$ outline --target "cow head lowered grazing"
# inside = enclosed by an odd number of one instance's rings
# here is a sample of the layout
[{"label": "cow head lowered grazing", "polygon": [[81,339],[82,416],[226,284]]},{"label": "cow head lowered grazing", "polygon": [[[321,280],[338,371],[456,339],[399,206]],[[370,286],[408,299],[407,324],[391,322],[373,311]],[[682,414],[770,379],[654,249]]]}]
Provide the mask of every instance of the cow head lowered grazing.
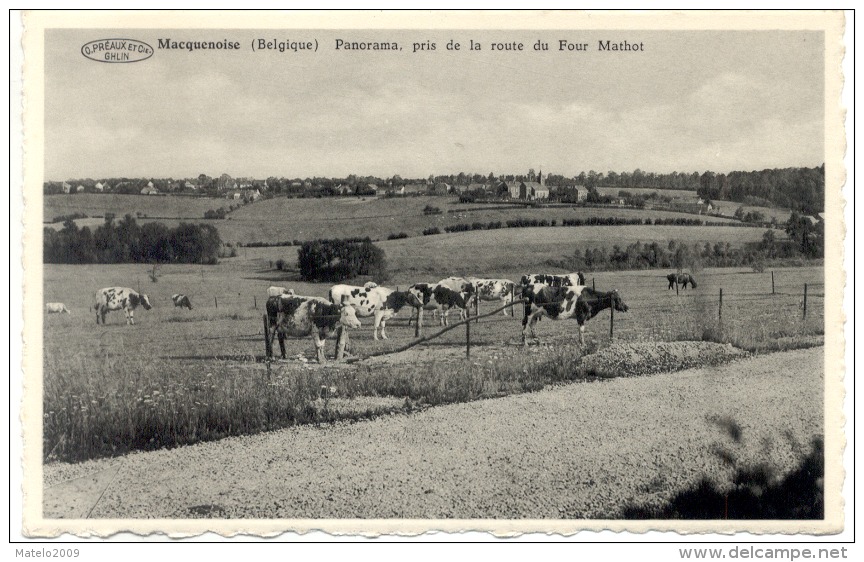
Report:
[{"label": "cow head lowered grazing", "polygon": [[689,283],[694,289],[697,288],[697,284],[695,278],[688,273],[683,273],[677,274],[673,273],[666,276],[669,283],[667,290],[674,288],[675,283],[682,285],[683,289],[686,289]]},{"label": "cow head lowered grazing", "polygon": [[115,310],[124,310],[128,325],[134,325],[134,310],[140,305],[146,310],[150,310],[152,306],[147,295],[138,293],[130,288],[122,287],[109,287],[97,291],[95,295],[93,309],[96,310],[96,321],[105,324],[105,319],[107,312]]},{"label": "cow head lowered grazing", "polygon": [[[322,363],[326,360],[324,349],[326,338],[335,331],[340,333],[343,327],[359,328],[360,324],[354,308],[345,302],[332,303],[322,298],[291,295],[269,297],[266,306],[268,321],[272,331],[278,336],[282,358],[287,357],[284,342],[286,336],[295,337],[303,337],[312,336],[315,347],[317,360]],[[342,349],[337,349],[336,358],[340,358]],[[342,339],[337,345],[343,347],[346,340]]]},{"label": "cow head lowered grazing", "polygon": [[407,306],[413,309],[421,306],[419,297],[410,291],[396,291],[371,282],[362,287],[347,285],[334,285],[329,292],[329,298],[331,302],[342,302],[353,307],[358,317],[374,317],[373,337],[377,341],[379,327],[382,339],[387,339],[385,330],[387,321],[403,308]]},{"label": "cow head lowered grazing", "polygon": [[526,329],[530,330],[531,337],[536,338],[534,326],[543,315],[555,320],[560,320],[570,318],[575,318],[579,325],[579,332],[580,344],[584,344],[585,323],[604,309],[613,308],[617,311],[628,312],[628,307],[623,301],[617,291],[603,292],[580,286],[574,287],[564,287],[534,286],[523,296],[531,300],[526,305],[526,315],[523,321],[522,339],[527,344]]}]

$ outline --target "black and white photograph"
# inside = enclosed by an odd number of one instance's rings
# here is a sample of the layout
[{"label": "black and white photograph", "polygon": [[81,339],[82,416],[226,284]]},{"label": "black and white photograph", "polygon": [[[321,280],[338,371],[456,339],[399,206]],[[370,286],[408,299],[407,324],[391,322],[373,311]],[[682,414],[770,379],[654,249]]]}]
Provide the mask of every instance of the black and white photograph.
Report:
[{"label": "black and white photograph", "polygon": [[348,535],[475,531],[493,534],[674,531],[679,533],[834,534],[844,531],[844,393],[851,391],[843,358],[844,235],[845,136],[842,107],[843,12],[57,12],[24,12],[24,95],[24,537],[107,536],[116,533],[263,535],[313,530]]}]

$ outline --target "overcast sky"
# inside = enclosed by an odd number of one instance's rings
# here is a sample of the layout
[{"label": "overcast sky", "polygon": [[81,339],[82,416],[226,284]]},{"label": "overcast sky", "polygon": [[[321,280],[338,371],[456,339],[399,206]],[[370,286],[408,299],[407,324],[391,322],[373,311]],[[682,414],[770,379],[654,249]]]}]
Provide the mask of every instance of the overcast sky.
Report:
[{"label": "overcast sky", "polygon": [[[525,173],[530,168],[571,176],[582,171],[725,171],[818,165],[824,162],[824,44],[822,32],[749,31],[745,32],[427,31],[130,31],[48,30],[45,40],[45,179],[122,177],[193,177],[199,174],[262,177],[345,176],[349,174],[414,177],[464,172]],[[109,64],[91,61],[80,54],[83,43],[113,37],[141,39],[156,49],[151,59],[133,64]],[[319,41],[318,53],[251,52],[253,38]],[[240,51],[158,50],[158,39],[239,41]],[[397,41],[404,49],[397,52],[335,51],[335,39],[350,41]],[[598,52],[598,41],[642,43],[645,52]],[[491,52],[491,42],[523,42],[523,52]],[[588,44],[588,52],[560,52],[559,39]],[[435,41],[436,51],[412,53],[412,42]],[[463,44],[459,53],[445,50],[449,38]],[[538,39],[548,43],[549,51],[535,52],[532,47]],[[467,50],[470,38],[482,45],[480,52]]]}]

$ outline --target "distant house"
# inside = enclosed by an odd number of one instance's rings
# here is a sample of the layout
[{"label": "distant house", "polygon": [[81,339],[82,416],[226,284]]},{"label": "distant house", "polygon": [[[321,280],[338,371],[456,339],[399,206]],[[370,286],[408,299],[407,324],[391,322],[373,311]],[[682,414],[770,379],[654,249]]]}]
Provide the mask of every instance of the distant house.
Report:
[{"label": "distant house", "polygon": [[427,190],[427,186],[424,184],[406,184],[400,187],[399,194],[402,195],[412,195],[425,193]]},{"label": "distant house", "polygon": [[69,194],[71,191],[71,185],[68,183],[64,181],[61,186],[63,194]]},{"label": "distant house", "polygon": [[472,192],[477,191],[487,191],[488,187],[486,184],[482,183],[472,183],[468,185],[467,190]]},{"label": "distant house", "polygon": [[520,183],[519,190],[519,199],[524,200],[535,200],[548,199],[549,195],[549,189],[539,182],[526,181]]},{"label": "distant house", "polygon": [[188,181],[187,180],[184,184],[184,188],[187,189],[193,190],[197,190],[197,185],[194,184]]},{"label": "distant house", "polygon": [[248,189],[243,191],[243,198],[250,201],[255,201],[261,197],[261,192],[257,189]]},{"label": "distant house", "polygon": [[439,182],[428,187],[428,193],[436,195],[445,195],[450,192],[451,186],[444,182]]},{"label": "distant house", "polygon": [[104,186],[101,182],[97,182],[94,186],[94,190],[97,192],[103,192],[104,188]]},{"label": "distant house", "polygon": [[79,184],[76,188],[76,192],[80,193],[85,191],[85,187],[84,186]]},{"label": "distant house", "polygon": [[152,186],[152,182],[150,182],[147,187],[143,188],[140,193],[143,195],[155,195],[159,194],[159,192],[156,188]]}]

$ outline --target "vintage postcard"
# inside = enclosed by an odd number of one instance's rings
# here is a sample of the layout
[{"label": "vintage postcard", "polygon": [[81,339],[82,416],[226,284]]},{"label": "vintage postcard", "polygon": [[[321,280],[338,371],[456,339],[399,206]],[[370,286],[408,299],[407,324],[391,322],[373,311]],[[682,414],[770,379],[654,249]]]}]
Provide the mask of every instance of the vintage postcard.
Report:
[{"label": "vintage postcard", "polygon": [[312,531],[361,536],[476,531],[502,536],[549,532],[566,537],[596,531],[829,535],[844,531],[844,399],[847,389],[843,334],[845,134],[842,102],[843,12],[23,12],[24,200],[24,537],[107,536],[120,532],[184,537],[201,534],[274,536]]}]

